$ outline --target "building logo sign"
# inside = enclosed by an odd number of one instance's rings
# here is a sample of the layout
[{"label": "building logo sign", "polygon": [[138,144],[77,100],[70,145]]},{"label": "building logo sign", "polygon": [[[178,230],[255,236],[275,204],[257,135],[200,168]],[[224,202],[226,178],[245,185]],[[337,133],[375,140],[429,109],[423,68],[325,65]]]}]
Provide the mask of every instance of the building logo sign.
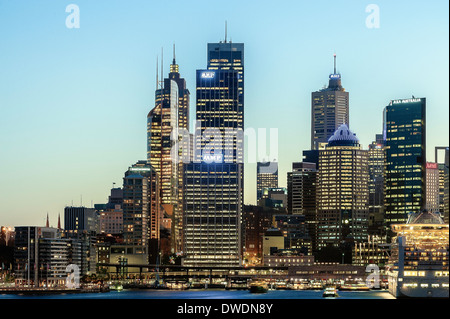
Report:
[{"label": "building logo sign", "polygon": [[328,77],[331,79],[340,79],[341,78],[340,74],[332,74]]},{"label": "building logo sign", "polygon": [[421,99],[419,98],[410,98],[412,99],[407,99],[395,100],[391,101],[390,105],[396,104],[413,103],[421,102]]},{"label": "building logo sign", "polygon": [[436,163],[426,163],[426,169],[438,169],[438,164]]},{"label": "building logo sign", "polygon": [[223,154],[203,154],[202,158],[204,163],[223,163]]},{"label": "building logo sign", "polygon": [[206,79],[210,79],[214,78],[215,74],[215,72],[202,72],[201,75],[202,78]]}]

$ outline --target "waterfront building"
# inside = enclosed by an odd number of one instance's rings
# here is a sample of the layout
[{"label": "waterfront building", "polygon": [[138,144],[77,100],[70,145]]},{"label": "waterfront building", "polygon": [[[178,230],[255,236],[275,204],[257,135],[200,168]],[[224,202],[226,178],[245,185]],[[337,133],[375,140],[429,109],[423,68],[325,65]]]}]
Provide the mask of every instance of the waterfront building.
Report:
[{"label": "waterfront building", "polygon": [[271,256],[265,256],[264,261],[265,259],[265,266],[274,267],[291,267],[310,266],[314,265],[315,259],[314,261],[314,256],[310,255],[304,255],[299,253],[292,250],[279,250]]},{"label": "waterfront building", "polygon": [[275,254],[278,250],[283,249],[285,249],[285,238],[283,234],[279,229],[275,228],[271,228],[266,231],[266,232],[263,237],[263,263],[266,264],[266,256],[270,256]]},{"label": "waterfront building", "polygon": [[250,265],[259,265],[262,263],[263,245],[263,237],[266,231],[273,226],[273,215],[280,212],[273,209],[265,209],[260,206],[254,206],[244,205],[242,220],[244,220],[242,224],[243,228],[242,232],[244,259],[244,263]]},{"label": "waterfront building", "polygon": [[392,100],[384,110],[384,133],[386,153],[385,180],[385,193],[384,197],[385,205],[385,226],[389,228],[393,224],[400,224],[406,222],[409,212],[420,212],[425,206],[426,166],[426,98],[413,98],[408,99]]},{"label": "waterfront building", "polygon": [[76,240],[80,242],[82,247],[82,255],[81,270],[83,274],[88,274],[96,272],[96,256],[97,254],[95,244],[99,223],[99,216],[97,211],[93,208],[67,206],[64,210],[64,229],[61,234],[63,238]]},{"label": "waterfront building", "polygon": [[156,170],[146,161],[139,161],[126,171],[123,181],[123,237],[124,243],[127,247],[127,253],[140,256],[142,263],[152,262],[154,264],[158,255],[159,250],[160,232],[160,203],[159,180]]},{"label": "waterfront building", "polygon": [[319,161],[318,196],[318,245],[319,249],[330,245],[337,248],[341,247],[345,243],[361,242],[367,238],[368,230],[368,181],[369,177],[368,164],[368,152],[362,149],[355,134],[349,130],[347,126],[343,123],[330,139],[325,149],[320,151]]},{"label": "waterfront building", "polygon": [[449,225],[444,222],[438,213],[424,211],[409,214],[406,223],[391,225],[392,229],[395,234],[392,241],[392,250],[387,272],[389,283],[389,291],[394,297],[425,298],[449,298]]},{"label": "waterfront building", "polygon": [[30,226],[21,226],[16,228],[16,241],[14,255],[16,286],[39,287],[65,287],[68,273],[67,267],[74,264],[78,268],[80,277],[86,274],[86,269],[83,265],[83,249],[87,248],[82,246],[82,242],[72,238],[61,238],[61,234],[57,228]]},{"label": "waterfront building", "polygon": [[298,266],[288,268],[288,276],[294,280],[338,280],[342,281],[359,279],[360,280],[366,277],[366,267],[354,265],[331,263],[316,263],[312,265]]},{"label": "waterfront building", "polygon": [[349,93],[342,87],[341,78],[341,74],[336,71],[336,55],[334,55],[334,72],[330,74],[328,87],[312,93],[311,102],[311,150],[316,150],[323,149],[328,142],[328,140],[339,127],[343,124],[349,125]]},{"label": "waterfront building", "polygon": [[273,188],[278,188],[278,162],[258,162],[257,165],[257,202],[262,198],[267,198],[267,194],[263,191]]},{"label": "waterfront building", "polygon": [[369,235],[366,241],[357,243],[355,242],[353,250],[352,260],[352,264],[366,267],[370,265],[376,265],[381,268],[384,268],[388,261],[390,254],[390,244],[386,243],[385,238],[379,236],[373,235]]}]

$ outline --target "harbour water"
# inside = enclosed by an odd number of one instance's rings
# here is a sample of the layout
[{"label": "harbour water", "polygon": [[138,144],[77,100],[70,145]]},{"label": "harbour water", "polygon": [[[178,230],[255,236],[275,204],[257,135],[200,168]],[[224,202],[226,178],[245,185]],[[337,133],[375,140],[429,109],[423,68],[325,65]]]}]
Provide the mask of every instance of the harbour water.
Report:
[{"label": "harbour water", "polygon": [[[118,299],[192,299],[249,299],[323,299],[323,290],[275,290],[262,294],[252,294],[245,290],[236,291],[230,290],[186,290],[182,291],[166,290],[131,290],[126,289],[119,292],[114,291],[103,293],[58,294],[50,295],[18,295],[4,294],[0,295],[0,299]],[[329,299],[396,299],[386,290],[374,291],[338,291],[339,297],[335,298],[326,298]]]}]

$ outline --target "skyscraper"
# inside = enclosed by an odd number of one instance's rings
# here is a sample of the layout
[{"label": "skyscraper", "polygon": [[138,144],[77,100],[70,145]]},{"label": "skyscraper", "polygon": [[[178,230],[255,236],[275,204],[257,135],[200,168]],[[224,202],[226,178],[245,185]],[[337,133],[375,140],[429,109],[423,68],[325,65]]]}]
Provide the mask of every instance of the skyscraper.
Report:
[{"label": "skyscraper", "polygon": [[184,174],[184,249],[185,257],[182,263],[190,266],[205,265],[227,267],[241,265],[241,215],[243,204],[243,130],[244,117],[243,108],[243,44],[224,43],[208,44],[208,70],[197,70],[196,118],[197,122],[195,136],[194,163],[185,165]]},{"label": "skyscraper", "polygon": [[343,242],[361,242],[367,238],[368,220],[368,202],[369,198],[368,187],[369,174],[368,165],[368,152],[361,149],[358,138],[343,123],[329,140],[327,147],[320,151],[319,160],[318,203],[318,248],[329,246],[340,247]]},{"label": "skyscraper", "polygon": [[376,140],[370,144],[368,153],[369,157],[368,163],[369,169],[369,234],[374,235],[382,235],[383,231],[384,215],[384,177],[385,155],[384,140],[382,134],[376,134]]},{"label": "skyscraper", "polygon": [[148,141],[147,154],[147,159],[158,174],[160,189],[160,197],[164,216],[168,219],[170,219],[171,253],[179,252],[182,248],[182,199],[183,177],[183,162],[182,157],[189,147],[189,139],[184,139],[181,145],[178,138],[189,131],[189,101],[190,93],[187,88],[185,79],[181,78],[178,65],[175,58],[175,47],[174,49],[174,55],[168,78],[162,79],[163,74],[161,70],[161,82],[157,77],[157,83],[161,83],[161,87],[157,88],[155,95],[155,106],[149,113],[147,119],[147,137]]},{"label": "skyscraper", "polygon": [[[439,210],[442,215],[445,222],[448,223],[449,221],[449,156],[449,147],[435,147],[435,162],[438,163],[439,175]],[[440,150],[444,151],[444,161],[438,159],[438,153]]]},{"label": "skyscraper", "polygon": [[326,145],[328,140],[339,127],[341,124],[345,124],[349,125],[349,93],[342,87],[341,80],[341,74],[337,73],[336,68],[336,55],[334,55],[334,72],[329,77],[329,83],[328,87],[312,93],[311,108],[311,150],[323,149]]},{"label": "skyscraper", "polygon": [[157,252],[159,248],[160,232],[160,203],[159,180],[156,170],[146,161],[139,161],[126,171],[123,181],[123,229],[124,244],[128,247],[127,252],[138,257],[134,259],[144,263],[149,261],[155,264]]},{"label": "skyscraper", "polygon": [[278,188],[278,162],[257,162],[257,201],[264,197],[264,191],[266,191],[270,188]]},{"label": "skyscraper", "polygon": [[191,163],[186,165],[185,172],[185,183],[184,192],[185,196],[184,215],[184,250],[185,258],[182,263],[187,266],[230,267],[240,265],[241,249],[241,228],[240,224],[242,201],[240,194],[242,187],[240,183],[242,174],[241,169],[242,165],[222,163]]},{"label": "skyscraper", "polygon": [[392,100],[384,110],[384,132],[386,151],[385,182],[385,226],[390,227],[391,224],[406,223],[409,212],[417,212],[423,209],[425,204],[426,154],[426,98],[412,98],[408,99]]},{"label": "skyscraper", "polygon": [[439,200],[440,180],[438,164],[436,163],[426,162],[426,187],[425,204],[425,208],[429,211],[434,213],[439,211]]},{"label": "skyscraper", "polygon": [[299,162],[301,163],[293,163],[292,168],[292,172],[288,172],[287,176],[288,196],[288,211],[290,214],[301,215],[305,215],[305,221],[312,243],[313,250],[317,250],[317,185],[318,171],[315,163]]}]

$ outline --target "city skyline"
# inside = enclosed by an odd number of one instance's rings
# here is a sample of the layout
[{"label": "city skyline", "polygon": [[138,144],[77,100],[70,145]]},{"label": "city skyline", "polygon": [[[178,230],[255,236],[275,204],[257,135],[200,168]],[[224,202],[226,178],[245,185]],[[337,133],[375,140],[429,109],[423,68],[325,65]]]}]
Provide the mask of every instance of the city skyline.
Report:
[{"label": "city skyline", "polygon": [[[1,138],[4,154],[0,164],[2,179],[0,190],[5,196],[0,214],[6,225],[44,225],[47,211],[53,226],[66,205],[79,205],[82,196],[85,207],[105,202],[113,182],[120,185],[124,173],[130,164],[146,158],[146,115],[154,102],[155,60],[162,45],[165,49],[164,78],[169,72],[172,41],[177,44],[177,63],[191,93],[190,117],[195,117],[195,70],[203,68],[206,57],[206,44],[224,40],[224,27],[219,18],[203,22],[213,29],[195,35],[194,43],[188,44],[182,35],[169,31],[156,40],[126,39],[126,32],[132,33],[139,29],[138,23],[111,29],[101,27],[102,20],[96,22],[93,16],[105,10],[116,15],[121,4],[113,4],[103,7],[80,0],[81,26],[79,30],[69,30],[64,25],[65,16],[64,5],[57,8],[45,2],[43,6],[59,17],[42,23],[34,32],[23,26],[22,35],[29,39],[53,27],[62,47],[48,38],[46,43],[54,45],[44,50],[41,44],[30,42],[28,48],[41,48],[31,60],[23,45],[4,35],[8,49],[0,53],[0,64],[6,71],[6,77],[0,77]],[[222,21],[228,20],[228,34],[234,41],[246,44],[246,128],[279,128],[279,187],[286,186],[286,174],[293,162],[301,162],[301,151],[309,149],[311,92],[321,89],[333,71],[333,54],[337,53],[337,69],[342,75],[343,86],[350,92],[350,128],[357,133],[364,151],[382,128],[382,111],[390,101],[414,96],[427,98],[427,160],[433,160],[434,147],[448,145],[448,134],[440,134],[444,130],[448,133],[448,30],[426,40],[435,45],[424,62],[421,53],[428,53],[419,44],[407,46],[408,38],[399,38],[419,28],[406,18],[394,24],[394,12],[401,12],[413,19],[418,2],[403,3],[404,7],[380,1],[381,26],[378,30],[365,27],[366,4],[355,4],[349,13],[356,21],[346,24],[361,28],[352,36],[373,43],[366,47],[356,44],[354,52],[336,40],[315,50],[295,51],[292,42],[281,47],[276,33],[265,33],[266,39],[275,41],[277,48],[261,52],[268,45],[252,38],[255,27],[243,27],[236,15],[230,20],[231,14],[225,10]],[[14,4],[0,2],[0,31],[5,32],[4,20],[17,27],[19,23],[10,20],[20,14],[22,23],[37,8],[31,4],[27,10],[18,11]],[[245,165],[245,204],[256,204],[256,163]],[[107,56],[105,50],[91,42],[99,35],[105,36],[106,49],[115,42],[112,37],[116,34],[128,48]],[[448,24],[448,17],[439,15],[449,4],[442,3],[442,8],[435,8],[433,24],[428,25],[430,32]],[[391,45],[392,55],[382,58],[375,53],[385,52],[376,46],[387,39],[383,49]],[[290,72],[300,74],[301,83],[285,81]],[[259,67],[265,58],[288,59],[287,63],[281,64],[268,60]],[[389,28],[406,31],[396,37],[388,36]],[[330,39],[328,35],[311,31],[311,36]],[[118,81],[117,75],[125,75],[130,84]],[[271,112],[273,108],[282,110],[275,118]],[[323,13],[324,17],[330,16],[332,10],[328,7]],[[12,17],[3,20],[4,12],[12,13]],[[145,24],[146,32],[150,30],[151,24]],[[317,10],[316,5],[309,5],[311,10]],[[19,178],[23,179],[22,183],[14,183]],[[21,59],[29,57],[28,64]],[[443,45],[442,52],[435,48]]]}]

